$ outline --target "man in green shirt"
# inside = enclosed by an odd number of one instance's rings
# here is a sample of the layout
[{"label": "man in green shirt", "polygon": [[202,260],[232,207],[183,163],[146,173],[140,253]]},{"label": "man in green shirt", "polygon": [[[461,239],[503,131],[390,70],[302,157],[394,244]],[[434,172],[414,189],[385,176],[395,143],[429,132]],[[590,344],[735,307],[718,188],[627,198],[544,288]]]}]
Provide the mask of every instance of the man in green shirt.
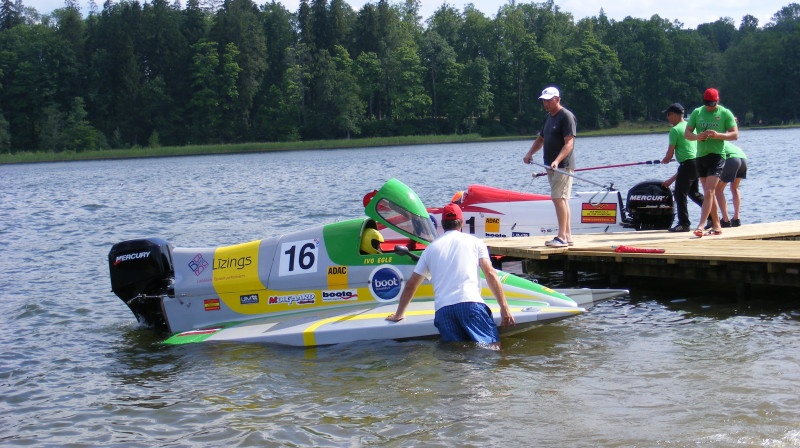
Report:
[{"label": "man in green shirt", "polygon": [[676,186],[674,190],[678,221],[677,225],[668,230],[672,232],[690,232],[691,228],[687,206],[687,195],[694,202],[702,207],[704,198],[698,191],[698,179],[696,161],[696,142],[687,140],[683,135],[687,124],[684,118],[684,107],[678,103],[674,103],[661,113],[667,113],[667,118],[672,127],[669,132],[669,144],[667,152],[661,163],[665,164],[669,163],[674,155],[679,164],[676,175],[663,183],[666,188],[674,181]]},{"label": "man in green shirt", "polygon": [[703,95],[704,104],[693,111],[688,120],[683,136],[690,141],[697,141],[697,159],[698,175],[704,188],[704,198],[700,223],[694,233],[699,237],[703,236],[703,225],[710,215],[712,223],[712,227],[705,235],[721,235],[722,231],[719,217],[715,191],[724,167],[724,141],[734,141],[738,139],[738,127],[735,117],[731,111],[719,105],[719,92],[713,88],[708,88]]}]

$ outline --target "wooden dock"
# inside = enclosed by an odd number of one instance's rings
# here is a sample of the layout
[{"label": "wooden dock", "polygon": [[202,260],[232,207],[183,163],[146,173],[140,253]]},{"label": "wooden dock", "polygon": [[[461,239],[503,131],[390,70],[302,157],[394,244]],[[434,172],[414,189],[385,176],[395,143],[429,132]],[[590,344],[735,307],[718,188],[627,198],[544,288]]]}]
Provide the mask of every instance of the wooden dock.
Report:
[{"label": "wooden dock", "polygon": [[[629,277],[708,281],[734,286],[742,293],[746,293],[751,285],[767,285],[789,287],[800,287],[800,220],[745,225],[735,228],[725,228],[722,235],[697,238],[691,233],[674,233],[663,230],[574,235],[574,246],[567,248],[551,248],[544,245],[552,236],[484,239],[492,255],[504,256],[502,260],[522,260],[526,272],[563,271],[567,281],[576,281],[578,272],[608,274],[611,284],[620,284]],[[618,245],[649,249],[664,249],[664,253],[619,253],[614,250]]]}]

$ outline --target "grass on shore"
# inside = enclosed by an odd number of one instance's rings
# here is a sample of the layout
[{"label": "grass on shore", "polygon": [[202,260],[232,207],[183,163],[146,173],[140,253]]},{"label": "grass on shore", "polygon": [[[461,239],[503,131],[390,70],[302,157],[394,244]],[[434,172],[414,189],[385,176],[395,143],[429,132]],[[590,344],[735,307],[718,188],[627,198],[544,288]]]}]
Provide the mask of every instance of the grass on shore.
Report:
[{"label": "grass on shore", "polygon": [[[512,140],[533,140],[533,136],[482,137],[478,134],[466,134],[462,135],[436,135],[384,137],[353,139],[324,140],[289,142],[273,142],[209,145],[170,146],[158,147],[136,147],[128,149],[115,149],[80,152],[55,152],[51,151],[39,152],[23,152],[0,154],[0,164],[98,160],[134,158],[224,154],[300,150],[355,148],[403,145],[457,143]],[[608,129],[580,132],[578,136],[602,136],[665,133],[669,130],[668,122],[654,121],[652,122],[623,122],[617,127]]]},{"label": "grass on shore", "polygon": [[224,154],[279,151],[354,148],[403,145],[471,142],[485,140],[476,134],[460,135],[401,136],[397,137],[327,140],[287,142],[272,142],[208,145],[169,146],[157,147],[136,147],[128,149],[116,149],[76,152],[72,151],[56,152],[51,151],[35,152],[24,151],[11,154],[0,154],[0,164],[48,162],[98,160],[134,158]]}]

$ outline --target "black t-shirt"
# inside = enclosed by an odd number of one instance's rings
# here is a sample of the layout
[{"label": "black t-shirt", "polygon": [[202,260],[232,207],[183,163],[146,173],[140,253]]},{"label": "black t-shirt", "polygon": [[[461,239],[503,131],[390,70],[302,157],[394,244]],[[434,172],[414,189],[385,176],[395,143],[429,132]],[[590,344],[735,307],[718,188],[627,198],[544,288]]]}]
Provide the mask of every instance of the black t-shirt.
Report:
[{"label": "black t-shirt", "polygon": [[[556,158],[563,147],[565,142],[564,138],[568,136],[576,136],[577,121],[573,113],[564,107],[554,116],[548,113],[540,134],[544,139],[544,143],[543,147],[544,151],[543,156],[545,164],[550,165]],[[559,163],[559,168],[566,169],[575,169],[574,146],[573,149],[567,157]]]}]

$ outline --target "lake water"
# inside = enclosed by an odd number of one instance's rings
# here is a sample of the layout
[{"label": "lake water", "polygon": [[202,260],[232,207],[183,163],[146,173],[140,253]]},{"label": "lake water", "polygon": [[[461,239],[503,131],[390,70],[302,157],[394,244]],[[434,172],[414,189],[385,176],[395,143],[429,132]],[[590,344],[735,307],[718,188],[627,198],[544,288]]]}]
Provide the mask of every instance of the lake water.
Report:
[{"label": "lake water", "polygon": [[[520,162],[531,141],[170,158],[0,166],[0,445],[7,446],[486,446],[799,447],[800,443],[800,306],[796,291],[765,292],[741,303],[717,291],[634,286],[630,296],[597,305],[584,315],[504,339],[500,353],[430,341],[357,343],[309,349],[245,344],[204,344],[162,347],[153,331],[138,326],[126,306],[111,292],[106,257],[113,243],[132,238],[161,237],[178,246],[215,246],[247,242],[295,229],[362,216],[362,196],[393,176],[414,188],[428,206],[440,206],[472,182],[547,195],[547,181],[529,175],[542,170]],[[797,219],[797,170],[800,165],[800,130],[742,131],[738,144],[748,154],[748,179],[743,182],[742,223]],[[661,159],[667,148],[667,135],[578,138],[576,148],[579,168]],[[676,165],[636,166],[580,172],[585,180],[613,185],[623,192],[642,180],[669,178]],[[533,275],[547,285],[562,286],[559,274]],[[592,190],[594,186],[578,180],[576,190]],[[690,215],[696,221],[700,209],[690,204]]]}]

